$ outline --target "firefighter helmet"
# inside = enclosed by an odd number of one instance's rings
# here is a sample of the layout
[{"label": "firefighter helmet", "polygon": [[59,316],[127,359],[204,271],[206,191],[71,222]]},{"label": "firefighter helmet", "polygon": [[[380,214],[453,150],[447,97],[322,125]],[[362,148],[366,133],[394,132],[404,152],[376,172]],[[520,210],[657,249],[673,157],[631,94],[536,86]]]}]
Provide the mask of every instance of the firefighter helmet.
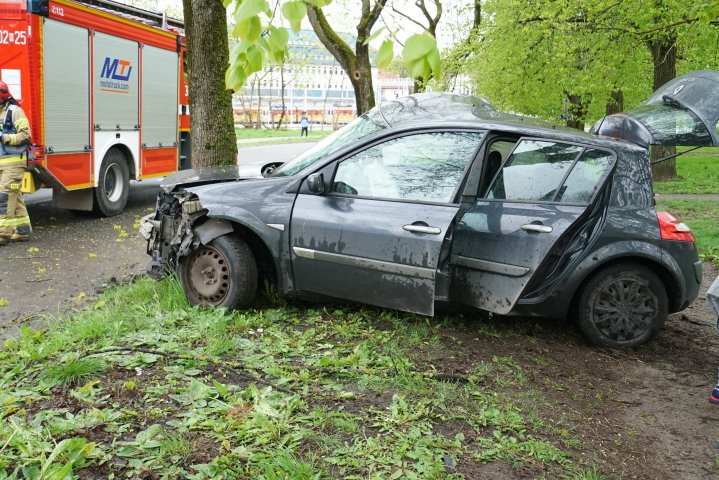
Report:
[{"label": "firefighter helmet", "polygon": [[3,103],[13,98],[6,83],[2,81],[0,81],[0,103]]}]

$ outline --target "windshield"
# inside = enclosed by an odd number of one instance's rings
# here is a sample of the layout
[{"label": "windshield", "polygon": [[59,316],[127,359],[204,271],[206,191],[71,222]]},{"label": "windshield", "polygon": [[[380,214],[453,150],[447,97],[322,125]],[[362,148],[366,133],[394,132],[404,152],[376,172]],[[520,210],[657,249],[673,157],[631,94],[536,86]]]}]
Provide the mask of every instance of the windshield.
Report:
[{"label": "windshield", "polygon": [[355,141],[367,136],[386,127],[379,121],[372,118],[368,115],[364,114],[342,128],[333,133],[294,159],[284,164],[275,171],[271,176],[291,176],[301,171],[309,166]]}]

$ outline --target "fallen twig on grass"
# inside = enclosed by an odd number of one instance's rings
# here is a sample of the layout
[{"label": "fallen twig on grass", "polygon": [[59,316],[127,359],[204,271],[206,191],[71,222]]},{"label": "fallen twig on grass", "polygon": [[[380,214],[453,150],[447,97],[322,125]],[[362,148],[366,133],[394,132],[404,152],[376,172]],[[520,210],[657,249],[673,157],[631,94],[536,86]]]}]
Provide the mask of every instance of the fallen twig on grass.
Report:
[{"label": "fallen twig on grass", "polygon": [[[118,347],[103,349],[86,353],[83,357],[113,353],[142,353],[153,354],[175,359],[198,361],[231,368],[235,370],[245,370],[262,371],[264,367],[234,361],[187,354],[178,354],[140,347]],[[343,369],[328,367],[321,367],[309,365],[275,365],[275,368],[297,372],[306,371],[330,375],[362,374],[385,377],[401,374],[397,369],[393,375],[389,370],[375,369]],[[470,378],[464,375],[444,372],[424,372],[408,371],[410,375],[414,374],[432,380],[462,383],[470,383]],[[283,390],[275,384],[257,377],[252,377],[278,389]]]}]

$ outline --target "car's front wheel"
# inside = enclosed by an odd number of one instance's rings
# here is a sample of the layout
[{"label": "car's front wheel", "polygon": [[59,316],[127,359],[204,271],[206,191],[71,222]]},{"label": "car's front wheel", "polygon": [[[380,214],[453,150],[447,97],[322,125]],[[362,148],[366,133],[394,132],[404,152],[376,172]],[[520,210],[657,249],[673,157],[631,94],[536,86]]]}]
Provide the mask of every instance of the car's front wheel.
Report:
[{"label": "car's front wheel", "polygon": [[233,235],[223,235],[196,249],[186,256],[181,258],[178,264],[178,274],[184,290],[191,304],[196,305],[210,305],[218,307],[237,308],[247,307],[256,297],[258,276],[256,262],[252,251],[242,239]]},{"label": "car's front wheel", "polygon": [[580,328],[587,338],[596,345],[623,347],[629,347],[643,344],[652,338],[662,327],[668,312],[668,300],[666,290],[661,280],[651,269],[637,263],[627,263],[610,266],[599,271],[584,285],[577,302],[576,311]]}]

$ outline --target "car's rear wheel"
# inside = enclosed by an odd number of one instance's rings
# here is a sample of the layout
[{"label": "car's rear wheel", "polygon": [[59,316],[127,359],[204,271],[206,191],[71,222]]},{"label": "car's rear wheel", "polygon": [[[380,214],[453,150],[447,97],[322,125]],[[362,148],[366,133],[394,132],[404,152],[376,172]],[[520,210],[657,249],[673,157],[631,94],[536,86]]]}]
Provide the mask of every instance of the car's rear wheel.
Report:
[{"label": "car's rear wheel", "polygon": [[258,276],[256,262],[252,251],[242,239],[233,235],[223,235],[196,249],[186,256],[181,258],[178,264],[178,274],[184,290],[191,304],[196,305],[209,305],[218,307],[237,308],[247,307],[256,297]]},{"label": "car's rear wheel", "polygon": [[643,344],[652,338],[662,327],[668,312],[668,300],[666,290],[661,280],[651,269],[637,263],[625,263],[611,266],[597,272],[585,285],[580,294],[576,308],[580,329],[591,342],[597,345],[621,347],[628,347]]}]

